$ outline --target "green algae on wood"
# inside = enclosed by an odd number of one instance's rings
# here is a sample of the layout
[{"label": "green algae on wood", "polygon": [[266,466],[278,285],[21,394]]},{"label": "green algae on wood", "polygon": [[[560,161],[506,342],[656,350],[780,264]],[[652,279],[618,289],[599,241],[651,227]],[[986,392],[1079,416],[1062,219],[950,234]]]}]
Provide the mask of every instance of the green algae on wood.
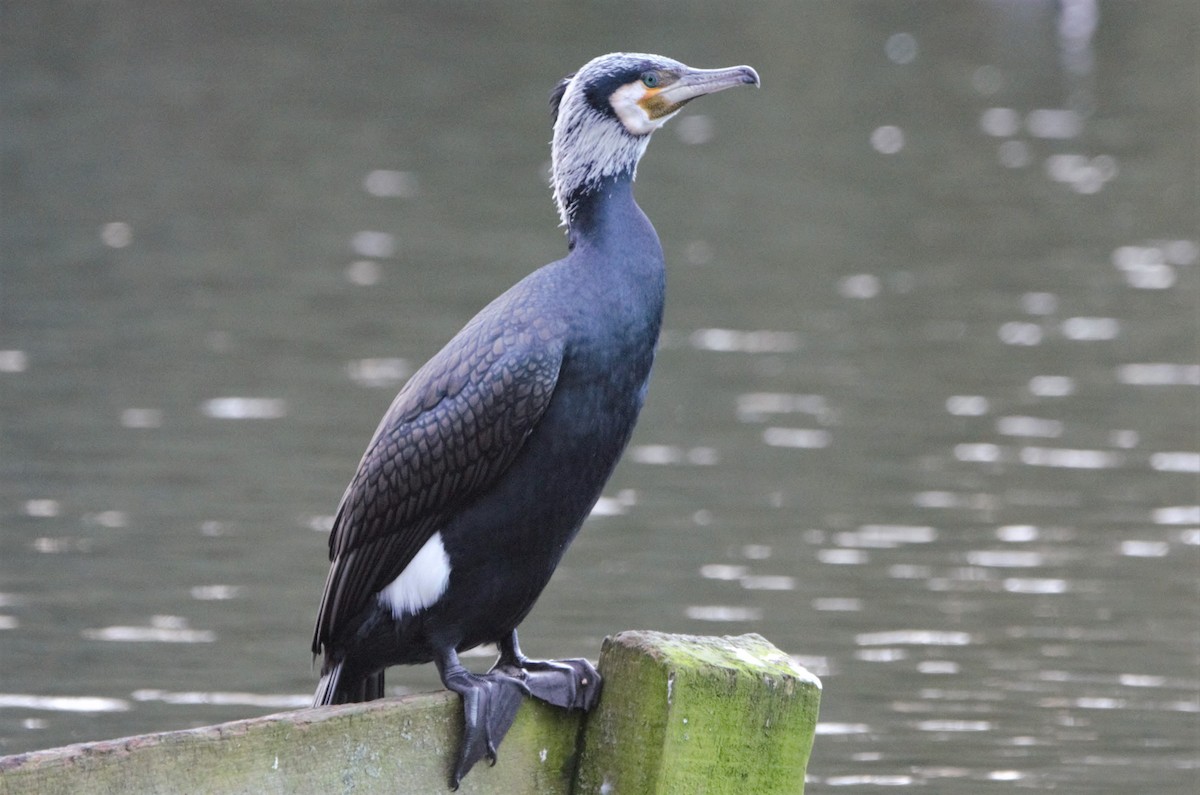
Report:
[{"label": "green algae on wood", "polygon": [[[513,795],[673,795],[698,795],[802,793],[819,701],[820,682],[759,635],[719,638],[627,631],[605,641],[599,665],[605,680],[599,706],[588,716],[527,700],[501,746],[496,766],[477,765],[462,782],[461,792]],[[0,795],[99,793],[174,795],[178,793],[437,793],[447,791],[449,771],[462,734],[462,706],[457,695],[445,692],[293,712],[190,730],[147,735],[0,757]]]},{"label": "green algae on wood", "polygon": [[600,663],[605,689],[598,708],[587,718],[580,768],[574,791],[575,795],[674,795],[720,795],[802,793],[807,762],[812,747],[820,695],[820,681],[759,635],[720,638],[688,636],[639,631],[622,633],[605,641]]},{"label": "green algae on wood", "polygon": [[[461,735],[462,709],[458,695],[444,692],[300,711],[182,731],[145,735],[0,758],[0,795],[74,795],[78,793],[189,795],[196,793],[352,793],[356,795],[448,792],[449,767]],[[500,750],[497,766],[478,765],[461,784],[459,793],[566,795],[571,791],[581,714],[527,701],[521,709]]]}]

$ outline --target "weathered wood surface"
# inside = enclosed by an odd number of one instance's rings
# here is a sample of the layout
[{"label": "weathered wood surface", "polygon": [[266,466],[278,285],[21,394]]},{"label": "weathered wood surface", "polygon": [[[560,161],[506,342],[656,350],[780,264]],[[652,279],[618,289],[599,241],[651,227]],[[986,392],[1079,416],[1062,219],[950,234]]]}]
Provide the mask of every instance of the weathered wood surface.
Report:
[{"label": "weathered wood surface", "polygon": [[[499,762],[493,767],[480,762],[463,781],[459,792],[504,795],[698,795],[802,793],[820,697],[820,682],[760,636],[700,637],[634,631],[606,639],[598,664],[605,681],[600,703],[589,716],[527,701],[499,751]],[[434,793],[447,791],[449,771],[461,732],[461,707],[457,695],[441,692],[343,706],[303,710],[190,730],[153,734],[0,757],[0,795],[250,793]]]},{"label": "weathered wood surface", "polygon": [[703,637],[644,632],[626,632],[606,640],[601,657],[606,682],[603,697],[587,723],[576,793],[634,793],[649,795],[723,795],[801,793],[816,724],[821,686],[820,681],[759,635]]},{"label": "weathered wood surface", "polygon": [[[0,793],[7,795],[75,795],[82,793],[193,795],[200,793],[354,793],[358,795],[447,792],[452,752],[458,747],[462,718],[458,695],[441,692],[356,704],[298,711],[195,729],[85,744],[0,758]],[[462,783],[460,793],[566,795],[570,792],[581,715],[534,703],[524,704],[500,751],[500,763],[493,767],[481,762]]]}]

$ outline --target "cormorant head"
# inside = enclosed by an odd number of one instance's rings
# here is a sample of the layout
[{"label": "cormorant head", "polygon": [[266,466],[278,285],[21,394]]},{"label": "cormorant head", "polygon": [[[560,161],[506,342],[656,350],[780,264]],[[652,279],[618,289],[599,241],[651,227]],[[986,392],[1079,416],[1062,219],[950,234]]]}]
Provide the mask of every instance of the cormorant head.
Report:
[{"label": "cormorant head", "polygon": [[552,188],[563,224],[569,226],[576,203],[608,177],[628,173],[631,179],[652,133],[694,98],[739,85],[760,85],[757,73],[748,66],[706,70],[694,69],[671,59],[652,54],[614,53],[594,58],[577,72],[562,79],[551,95],[554,135],[552,145]]}]

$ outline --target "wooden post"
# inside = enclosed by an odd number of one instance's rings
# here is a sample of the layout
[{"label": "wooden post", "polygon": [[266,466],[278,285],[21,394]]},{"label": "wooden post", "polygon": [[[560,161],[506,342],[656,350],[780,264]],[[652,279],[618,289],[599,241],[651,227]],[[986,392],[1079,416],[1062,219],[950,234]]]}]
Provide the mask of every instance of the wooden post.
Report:
[{"label": "wooden post", "polygon": [[[449,793],[449,772],[461,733],[462,709],[459,696],[445,691],[349,705],[304,710],[190,730],[145,735],[0,758],[0,795],[74,795],[78,793],[122,795],[269,794],[290,795],[344,793],[359,795]],[[581,715],[529,702],[522,707],[499,752],[499,761],[493,768],[481,761],[463,781],[458,792],[497,795],[568,795],[571,787]]]},{"label": "wooden post", "polygon": [[[821,683],[758,635],[716,638],[627,631],[605,641],[599,663],[605,681],[599,704],[589,717],[527,700],[500,748],[497,765],[477,764],[462,782],[460,792],[502,795],[700,795],[801,793],[816,719]],[[153,734],[0,757],[0,795],[65,795],[79,793],[180,795],[196,793],[436,793],[448,791],[449,770],[461,736],[462,708],[457,695],[442,692],[288,713],[190,730]]]},{"label": "wooden post", "polygon": [[821,687],[819,680],[759,635],[720,638],[671,635],[654,632],[625,632],[605,641],[599,666],[605,682],[601,701],[586,723],[581,763],[574,795],[722,795],[802,793],[808,758],[812,747]]}]

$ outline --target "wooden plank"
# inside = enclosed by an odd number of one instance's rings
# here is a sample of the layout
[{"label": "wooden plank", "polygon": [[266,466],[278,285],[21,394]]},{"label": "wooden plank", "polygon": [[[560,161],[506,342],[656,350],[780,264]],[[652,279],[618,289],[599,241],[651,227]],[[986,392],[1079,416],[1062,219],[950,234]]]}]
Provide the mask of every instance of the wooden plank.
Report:
[{"label": "wooden plank", "polygon": [[[627,631],[605,641],[599,665],[604,681],[600,703],[589,717],[527,700],[500,748],[497,766],[477,765],[462,782],[461,792],[490,795],[709,795],[802,793],[820,698],[820,681],[758,635],[716,638]],[[447,791],[450,766],[462,734],[461,702],[455,694],[443,692],[299,711],[184,731],[153,734],[0,757],[0,795],[73,795],[80,793],[179,795],[198,793],[434,793]]]},{"label": "wooden plank", "polygon": [[[440,692],[343,706],[304,710],[195,729],[90,743],[0,758],[0,793],[7,795],[76,795],[80,793],[191,795],[198,793],[353,793],[357,795],[447,792],[451,760],[460,740],[462,719],[460,699],[454,693]],[[569,795],[581,715],[527,701],[500,748],[498,765],[478,764],[463,781],[459,792],[485,795]]]}]

